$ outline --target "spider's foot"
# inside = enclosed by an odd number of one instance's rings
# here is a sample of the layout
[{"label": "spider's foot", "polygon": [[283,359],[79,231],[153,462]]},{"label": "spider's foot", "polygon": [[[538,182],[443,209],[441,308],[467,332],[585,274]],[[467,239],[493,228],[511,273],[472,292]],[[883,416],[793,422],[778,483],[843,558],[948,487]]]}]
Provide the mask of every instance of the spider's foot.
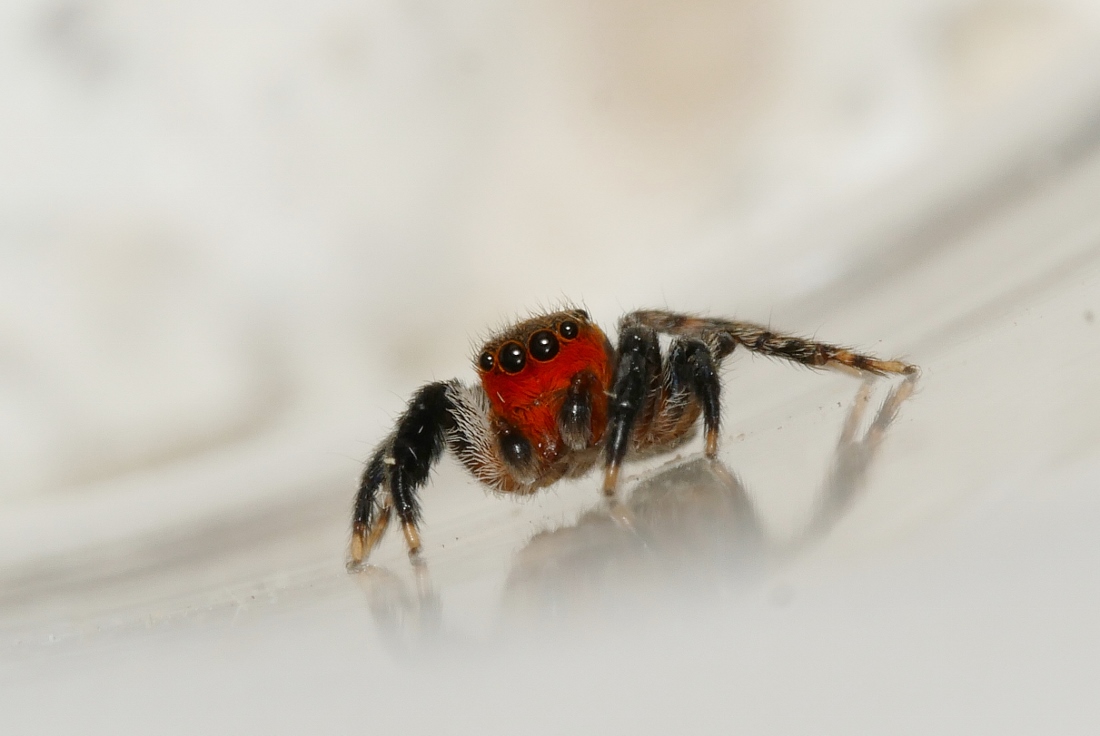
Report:
[{"label": "spider's foot", "polygon": [[882,372],[912,376],[919,374],[920,370],[918,366],[894,360],[892,361],[875,361],[880,364]]},{"label": "spider's foot", "polygon": [[913,375],[919,371],[919,367],[897,360],[883,360],[864,355],[845,349],[836,349],[830,353],[819,348],[818,353],[813,362],[814,365],[823,365],[830,364],[836,367],[852,369],[859,372],[880,375],[896,374],[907,375]]},{"label": "spider's foot", "polygon": [[358,568],[362,563],[366,552],[367,532],[365,525],[357,523],[354,526],[352,537],[349,548],[349,555],[348,568],[350,572],[353,567]]},{"label": "spider's foot", "polygon": [[719,431],[717,427],[708,427],[706,431],[705,444],[705,453],[708,458],[713,459],[717,458],[719,439]]},{"label": "spider's foot", "polygon": [[414,524],[410,522],[402,522],[402,529],[406,542],[410,559],[415,562],[418,558],[421,548],[421,542],[418,530]]},{"label": "spider's foot", "polygon": [[609,498],[615,496],[619,474],[620,467],[617,463],[607,466],[603,487],[603,494]]}]

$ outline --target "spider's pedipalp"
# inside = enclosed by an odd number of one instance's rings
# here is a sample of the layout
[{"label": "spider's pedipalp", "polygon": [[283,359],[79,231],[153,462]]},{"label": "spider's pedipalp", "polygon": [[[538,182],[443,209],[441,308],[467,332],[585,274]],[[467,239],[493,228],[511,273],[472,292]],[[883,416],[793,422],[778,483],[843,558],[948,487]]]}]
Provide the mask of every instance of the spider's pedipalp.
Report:
[{"label": "spider's pedipalp", "polygon": [[506,465],[510,475],[525,484],[533,484],[539,476],[540,472],[539,462],[531,442],[521,431],[501,421],[496,427],[497,444],[500,450],[500,457]]},{"label": "spider's pedipalp", "polygon": [[598,388],[598,380],[591,371],[585,370],[574,375],[564,397],[558,417],[558,427],[562,440],[569,449],[576,451],[584,450],[591,446],[593,435],[592,418],[593,420],[592,392]]}]

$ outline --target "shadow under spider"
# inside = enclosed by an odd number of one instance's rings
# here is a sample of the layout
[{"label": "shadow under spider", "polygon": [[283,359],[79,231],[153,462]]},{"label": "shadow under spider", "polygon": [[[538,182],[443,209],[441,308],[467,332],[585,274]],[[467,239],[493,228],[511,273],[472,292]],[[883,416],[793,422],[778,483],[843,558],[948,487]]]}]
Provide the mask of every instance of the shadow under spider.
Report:
[{"label": "shadow under spider", "polygon": [[[799,554],[826,535],[860,497],[869,467],[902,405],[915,390],[916,375],[895,384],[861,434],[876,379],[864,381],[845,420],[830,467],[817,494],[811,519],[793,539],[780,543],[769,537],[741,480],[719,460],[697,457],[670,466],[637,483],[626,501],[600,504],[581,515],[575,523],[537,534],[515,555],[504,589],[501,611],[505,624],[518,621],[561,622],[590,619],[593,612],[637,608],[654,598],[653,591],[692,592],[696,601],[700,592],[724,593],[747,586],[777,564]],[[355,576],[366,594],[372,616],[388,645],[399,648],[408,640],[421,641],[433,638],[442,629],[442,606],[425,561],[415,562],[416,590],[412,595],[403,581],[387,569],[368,565]]]}]

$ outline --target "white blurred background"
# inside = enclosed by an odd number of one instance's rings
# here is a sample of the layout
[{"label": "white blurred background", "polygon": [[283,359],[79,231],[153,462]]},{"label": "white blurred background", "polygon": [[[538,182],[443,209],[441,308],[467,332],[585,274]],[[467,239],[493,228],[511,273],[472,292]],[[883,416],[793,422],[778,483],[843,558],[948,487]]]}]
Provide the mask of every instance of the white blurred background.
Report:
[{"label": "white blurred background", "polygon": [[[1100,241],[1100,5],[1082,0],[836,0],[543,3],[387,1],[129,3],[124,0],[11,0],[0,7],[0,615],[8,693],[20,693],[19,728],[125,731],[119,712],[160,713],[211,682],[260,683],[212,706],[224,714],[266,702],[262,673],[278,668],[252,648],[213,662],[189,642],[307,640],[301,620],[347,633],[294,651],[323,671],[396,668],[342,564],[347,512],[360,464],[419,383],[464,376],[479,337],[509,319],[560,301],[583,302],[608,329],[622,311],[650,306],[733,315],[919,362],[926,377],[885,442],[864,496],[804,571],[761,583],[761,600],[786,599],[794,578],[838,596],[853,565],[928,540],[962,518],[987,531],[983,507],[1014,489],[1094,487],[1100,446],[1095,249]],[[803,522],[858,383],[743,358],[728,375],[725,460],[756,494],[767,528],[783,540]],[[595,480],[520,505],[487,498],[446,463],[429,491],[425,536],[448,621],[481,632],[490,629],[511,556],[537,530],[568,522],[595,502]],[[302,685],[283,697],[329,719],[226,721],[225,733],[357,725],[356,693]],[[895,732],[903,707],[860,708],[837,693],[801,722],[832,732]],[[1096,653],[1094,561],[1073,551],[1088,605],[1053,599],[1040,628],[1077,610],[1076,643]],[[457,697],[441,679],[428,694],[389,693],[393,707],[364,699],[373,719],[432,702],[430,725]],[[810,623],[760,623],[747,613],[739,625],[767,637],[833,641]],[[706,665],[707,681],[764,687],[736,662]],[[906,638],[894,661],[957,632],[950,622]],[[646,631],[687,671],[699,663],[668,641],[660,614]],[[777,653],[816,692],[842,681]],[[971,727],[1006,709],[978,698],[932,710],[973,709]],[[725,712],[698,725],[717,732],[740,723],[787,723]],[[520,700],[488,730],[507,730],[542,707]],[[1082,713],[1084,701],[1065,702],[1039,701],[1031,714]],[[572,729],[608,730],[605,711],[590,705]],[[379,559],[411,581],[399,544],[385,545]],[[1058,550],[1066,528],[1055,520],[1034,546]],[[242,602],[261,588],[269,605],[241,620]],[[912,597],[938,611],[953,597],[936,589]],[[675,710],[650,699],[647,733]],[[1020,707],[1036,689],[1016,682],[1003,696]],[[780,712],[806,692],[769,688]],[[986,672],[980,656],[943,677]],[[892,649],[867,648],[863,673]],[[887,578],[926,579],[919,553],[914,569]],[[169,662],[180,680],[144,677]],[[121,686],[91,677],[109,663]],[[1094,664],[1071,682],[1099,685]],[[177,726],[193,732],[204,717],[190,712]],[[983,553],[966,546],[945,568]],[[59,691],[72,707],[45,713]],[[1065,510],[1064,522],[1100,518]],[[991,578],[980,565],[964,584]],[[231,621],[197,613],[231,609]],[[1015,532],[991,534],[1011,549]],[[722,641],[748,658],[745,641]]]}]

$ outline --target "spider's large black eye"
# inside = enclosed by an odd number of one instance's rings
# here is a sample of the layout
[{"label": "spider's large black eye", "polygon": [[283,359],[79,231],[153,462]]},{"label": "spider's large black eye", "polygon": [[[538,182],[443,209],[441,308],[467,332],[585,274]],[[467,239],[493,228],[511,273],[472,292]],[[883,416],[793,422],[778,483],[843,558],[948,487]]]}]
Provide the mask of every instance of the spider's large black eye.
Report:
[{"label": "spider's large black eye", "polygon": [[495,364],[495,358],[490,351],[484,351],[479,357],[478,364],[482,371],[489,372]]},{"label": "spider's large black eye", "polygon": [[566,320],[559,325],[558,330],[562,338],[569,340],[576,338],[579,333],[579,326],[574,320]]},{"label": "spider's large black eye", "polygon": [[533,358],[542,361],[546,361],[551,359],[558,354],[560,346],[558,340],[554,334],[548,330],[540,330],[532,335],[529,340],[529,350]]},{"label": "spider's large black eye", "polygon": [[514,342],[507,342],[501,348],[499,352],[499,359],[501,367],[508,373],[517,373],[522,370],[526,362],[526,352],[521,344]]}]

